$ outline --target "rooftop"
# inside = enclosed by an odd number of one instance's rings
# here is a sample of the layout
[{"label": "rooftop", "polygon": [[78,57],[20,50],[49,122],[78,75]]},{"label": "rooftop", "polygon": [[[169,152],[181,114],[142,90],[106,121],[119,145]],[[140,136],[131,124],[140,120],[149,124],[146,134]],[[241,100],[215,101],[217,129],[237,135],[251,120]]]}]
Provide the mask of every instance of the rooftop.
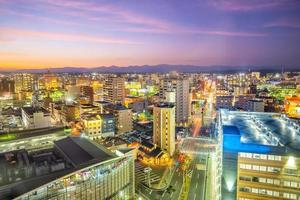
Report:
[{"label": "rooftop", "polygon": [[76,167],[81,165],[88,164],[95,162],[101,162],[117,157],[109,151],[104,148],[102,148],[89,140],[83,138],[77,137],[68,137],[54,142],[56,147],[57,148],[61,151],[64,156]]},{"label": "rooftop", "polygon": [[[68,137],[57,141],[56,140],[54,148],[51,148],[40,151],[32,152],[28,152],[24,149],[0,154],[0,170],[11,170],[10,174],[9,172],[0,174],[0,192],[1,200],[12,199],[17,197],[40,186],[71,173],[94,164],[103,162],[117,157],[118,156],[101,146],[87,139],[78,137]],[[15,170],[18,170],[18,174],[12,175]],[[2,176],[10,176],[10,178],[4,177]]]},{"label": "rooftop", "polygon": [[35,113],[43,112],[45,114],[50,114],[50,112],[43,108],[39,107],[22,107],[22,108],[24,111],[25,112],[29,115],[33,115]]},{"label": "rooftop", "polygon": [[240,139],[242,143],[247,144],[253,144],[265,146],[268,146],[273,149],[276,149],[276,147],[283,146],[286,148],[286,152],[289,153],[300,154],[300,132],[299,123],[298,125],[288,119],[284,119],[277,113],[248,112],[228,111],[221,110],[222,115],[223,135],[236,134],[240,133],[241,138]]},{"label": "rooftop", "polygon": [[159,104],[158,104],[154,107],[165,108],[174,108],[174,104],[168,103],[161,103]]}]

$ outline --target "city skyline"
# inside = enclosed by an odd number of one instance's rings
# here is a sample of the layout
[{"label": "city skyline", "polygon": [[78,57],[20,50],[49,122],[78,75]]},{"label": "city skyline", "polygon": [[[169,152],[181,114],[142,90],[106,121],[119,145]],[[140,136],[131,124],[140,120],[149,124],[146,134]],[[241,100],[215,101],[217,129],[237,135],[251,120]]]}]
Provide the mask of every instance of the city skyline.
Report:
[{"label": "city skyline", "polygon": [[294,0],[282,1],[267,0],[261,1],[239,1],[235,0],[225,1],[191,1],[187,2],[173,1],[156,2],[152,1],[135,3],[135,1],[118,2],[104,1],[76,1],[72,0],[52,1],[22,1],[14,1],[0,0],[0,70],[7,69],[23,69],[61,67],[92,67],[116,65],[121,66],[136,65],[181,64],[205,66],[212,65],[224,65],[245,66],[249,65],[266,66],[285,66],[296,67],[300,64],[299,55],[300,16],[299,12],[300,3]]}]

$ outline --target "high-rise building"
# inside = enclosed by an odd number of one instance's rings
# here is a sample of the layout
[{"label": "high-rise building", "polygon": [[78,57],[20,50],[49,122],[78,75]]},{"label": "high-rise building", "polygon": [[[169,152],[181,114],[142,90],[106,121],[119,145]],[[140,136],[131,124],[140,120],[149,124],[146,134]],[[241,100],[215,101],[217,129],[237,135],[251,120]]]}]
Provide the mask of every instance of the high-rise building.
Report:
[{"label": "high-rise building", "polygon": [[176,123],[179,124],[188,123],[189,121],[191,111],[191,107],[189,87],[189,80],[187,79],[179,79],[177,80],[176,89],[176,117],[175,115]]},{"label": "high-rise building", "polygon": [[53,73],[50,73],[48,70],[48,73],[44,74],[41,78],[40,80],[39,78],[38,85],[39,89],[43,89],[48,90],[55,89],[59,88],[60,82],[59,84],[59,79],[57,75]]},{"label": "high-rise building", "polygon": [[18,93],[22,91],[33,91],[34,87],[34,76],[31,74],[23,73],[21,74],[15,74],[14,78],[15,84],[15,92]]},{"label": "high-rise building", "polygon": [[111,103],[124,103],[125,97],[125,79],[121,77],[118,77],[110,76],[106,78],[103,90],[103,97],[104,101],[107,101]]},{"label": "high-rise building", "polygon": [[171,157],[174,153],[175,149],[175,106],[172,104],[163,103],[158,105],[153,108],[153,118],[154,116],[153,125],[153,142],[157,145],[162,149],[168,152]]},{"label": "high-rise building", "polygon": [[82,95],[87,98],[89,103],[92,104],[93,104],[94,98],[94,91],[92,87],[90,86],[81,86],[80,88],[81,92],[81,96]]},{"label": "high-rise building", "polygon": [[190,99],[189,80],[184,78],[180,78],[176,79],[165,79],[161,82],[159,95],[162,102],[171,103],[173,103],[174,99],[174,95],[175,97],[175,111],[176,113],[175,117],[176,121],[176,124],[180,124],[188,123],[190,118],[191,108],[190,103],[191,105]]},{"label": "high-rise building", "polygon": [[[293,120],[284,117],[277,113],[253,112],[241,112],[224,110],[220,110],[217,118],[218,128],[218,134],[222,134],[223,142],[222,199],[235,200],[264,200],[275,199],[273,200],[291,199],[298,200],[300,196],[299,188],[300,179],[299,175],[300,171],[299,147],[300,143],[297,139],[297,125],[293,123]],[[273,127],[281,127],[276,129]]]},{"label": "high-rise building", "polygon": [[292,156],[284,155],[275,155],[271,153],[267,154],[239,152],[238,154],[237,195],[237,200],[252,199],[272,200],[275,199],[291,199],[298,200],[300,197],[300,182],[299,174],[300,162],[300,158]]},{"label": "high-rise building", "polygon": [[11,94],[15,92],[14,81],[8,78],[2,78],[4,79],[0,79],[0,94],[4,94],[7,93]]}]

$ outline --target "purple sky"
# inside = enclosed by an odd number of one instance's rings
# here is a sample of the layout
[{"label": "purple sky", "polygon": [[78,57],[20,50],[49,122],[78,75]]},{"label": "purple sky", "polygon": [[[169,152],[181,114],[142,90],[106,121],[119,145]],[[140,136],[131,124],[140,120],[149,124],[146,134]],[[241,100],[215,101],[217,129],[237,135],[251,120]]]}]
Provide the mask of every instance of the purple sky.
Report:
[{"label": "purple sky", "polygon": [[76,66],[85,66],[90,67],[106,65],[116,65],[125,66],[129,65],[160,64],[224,65],[259,65],[268,66],[273,65],[300,66],[300,0],[173,0],[109,0],[105,1],[73,0],[0,0],[0,69],[9,68],[34,68]]}]

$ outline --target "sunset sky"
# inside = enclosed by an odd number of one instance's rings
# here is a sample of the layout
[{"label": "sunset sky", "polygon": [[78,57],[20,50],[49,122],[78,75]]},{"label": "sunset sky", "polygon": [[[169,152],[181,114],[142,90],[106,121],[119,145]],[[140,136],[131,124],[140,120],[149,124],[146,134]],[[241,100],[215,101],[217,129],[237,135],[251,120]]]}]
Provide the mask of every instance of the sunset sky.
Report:
[{"label": "sunset sky", "polygon": [[294,0],[137,0],[109,0],[105,1],[95,0],[0,0],[0,69],[39,68],[72,66],[77,67],[88,67],[118,65],[122,66],[133,65],[156,64],[224,65],[261,65],[268,66],[275,65],[300,66],[300,0]]}]

